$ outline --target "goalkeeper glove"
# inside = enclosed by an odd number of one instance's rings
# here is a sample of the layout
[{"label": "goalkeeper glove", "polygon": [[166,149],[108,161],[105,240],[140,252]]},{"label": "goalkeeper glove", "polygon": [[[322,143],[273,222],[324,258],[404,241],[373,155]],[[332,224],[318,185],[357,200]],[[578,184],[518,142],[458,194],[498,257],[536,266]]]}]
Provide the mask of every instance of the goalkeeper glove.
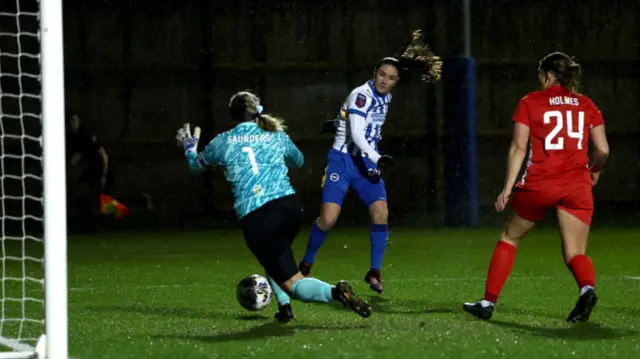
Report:
[{"label": "goalkeeper glove", "polygon": [[337,127],[334,119],[330,120],[327,120],[323,122],[320,133],[323,134],[335,134],[337,131]]},{"label": "goalkeeper glove", "polygon": [[176,137],[177,145],[183,147],[185,152],[196,151],[197,153],[197,146],[199,139],[201,131],[200,127],[195,127],[193,135],[191,135],[190,127],[190,123],[185,123],[182,128],[177,131]]}]

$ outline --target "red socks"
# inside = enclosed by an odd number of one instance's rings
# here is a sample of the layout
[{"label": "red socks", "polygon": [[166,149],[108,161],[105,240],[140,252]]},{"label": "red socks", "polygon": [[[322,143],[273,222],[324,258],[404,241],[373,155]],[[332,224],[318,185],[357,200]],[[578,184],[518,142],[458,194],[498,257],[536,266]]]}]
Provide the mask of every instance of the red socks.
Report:
[{"label": "red socks", "polygon": [[[515,260],[516,248],[507,242],[499,241],[496,246],[491,260],[486,283],[485,295],[483,299],[491,302],[496,303],[500,293],[512,269]],[[576,255],[571,259],[567,265],[575,278],[579,288],[581,289],[586,286],[595,287],[595,272],[593,264],[590,258],[585,255]]]},{"label": "red socks", "polygon": [[516,251],[516,247],[504,241],[500,240],[497,244],[491,260],[486,283],[486,291],[483,299],[491,302],[496,303],[499,295],[512,269],[514,263]]},{"label": "red socks", "polygon": [[585,255],[575,255],[567,264],[577,282],[579,289],[581,289],[586,286],[595,287],[595,272],[593,264],[590,258]]}]

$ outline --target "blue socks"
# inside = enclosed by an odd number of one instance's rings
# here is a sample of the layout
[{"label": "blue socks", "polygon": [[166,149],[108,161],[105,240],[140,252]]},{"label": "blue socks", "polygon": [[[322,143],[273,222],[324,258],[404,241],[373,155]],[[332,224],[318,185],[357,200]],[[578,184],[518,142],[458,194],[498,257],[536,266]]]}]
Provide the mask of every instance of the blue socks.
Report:
[{"label": "blue socks", "polygon": [[328,232],[322,230],[318,227],[316,222],[314,222],[311,228],[311,231],[305,255],[303,258],[304,261],[310,264],[314,264],[316,254],[319,249],[322,245],[328,236]]},{"label": "blue socks", "polygon": [[372,224],[371,227],[370,239],[371,245],[371,268],[375,269],[380,270],[384,254],[388,241],[389,232],[388,231],[388,224]]},{"label": "blue socks", "polygon": [[[371,268],[380,270],[384,254],[388,241],[389,232],[387,224],[372,224],[371,227],[370,237],[371,249]],[[310,235],[305,255],[302,259],[309,264],[314,264],[316,254],[328,236],[328,232],[321,230],[315,222],[312,226]]]},{"label": "blue socks", "polygon": [[295,298],[304,302],[318,302],[327,303],[333,301],[332,290],[333,286],[314,278],[305,278],[295,282],[292,287],[292,291]]},{"label": "blue socks", "polygon": [[278,302],[279,306],[285,305],[286,304],[290,304],[290,298],[273,279],[267,272],[266,277]]}]

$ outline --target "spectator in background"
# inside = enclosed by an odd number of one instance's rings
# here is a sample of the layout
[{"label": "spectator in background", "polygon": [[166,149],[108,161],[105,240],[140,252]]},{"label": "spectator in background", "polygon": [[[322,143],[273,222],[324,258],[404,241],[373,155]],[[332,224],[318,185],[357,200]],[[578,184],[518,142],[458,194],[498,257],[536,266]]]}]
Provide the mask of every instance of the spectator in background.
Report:
[{"label": "spectator in background", "polygon": [[74,167],[78,165],[81,160],[85,159],[86,168],[79,179],[79,183],[103,191],[107,185],[107,178],[110,174],[109,167],[109,156],[106,150],[99,142],[97,136],[90,132],[81,122],[80,116],[74,112],[67,113],[67,155],[70,155],[70,164]]},{"label": "spectator in background", "polygon": [[78,226],[73,223],[72,227],[78,228],[87,225],[84,229],[93,231],[101,228],[102,220],[101,216],[113,214],[116,220],[122,219],[129,214],[129,206],[143,207],[149,210],[153,209],[150,196],[146,194],[139,196],[130,196],[119,202],[113,198],[112,188],[114,179],[113,172],[113,165],[106,149],[100,142],[97,135],[92,132],[83,124],[78,112],[69,111],[66,119],[67,131],[67,155],[69,163],[72,167],[83,166],[82,173],[75,182],[71,190],[72,202],[79,216]]}]

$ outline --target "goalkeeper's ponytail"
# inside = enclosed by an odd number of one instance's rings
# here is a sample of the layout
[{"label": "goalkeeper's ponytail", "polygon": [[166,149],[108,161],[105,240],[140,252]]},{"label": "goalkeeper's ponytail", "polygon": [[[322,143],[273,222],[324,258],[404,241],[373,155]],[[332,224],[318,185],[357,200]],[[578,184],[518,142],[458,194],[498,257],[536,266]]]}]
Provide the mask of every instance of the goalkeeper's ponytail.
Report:
[{"label": "goalkeeper's ponytail", "polygon": [[284,131],[286,127],[283,120],[273,115],[261,113],[263,109],[260,103],[260,98],[254,94],[248,91],[242,91],[233,95],[230,100],[229,105],[230,113],[233,120],[240,122],[255,121],[261,129],[270,132]]},{"label": "goalkeeper's ponytail", "polygon": [[286,130],[286,126],[284,125],[284,121],[280,118],[273,116],[269,114],[257,114],[257,123],[260,128],[266,131],[271,132],[277,132]]}]

